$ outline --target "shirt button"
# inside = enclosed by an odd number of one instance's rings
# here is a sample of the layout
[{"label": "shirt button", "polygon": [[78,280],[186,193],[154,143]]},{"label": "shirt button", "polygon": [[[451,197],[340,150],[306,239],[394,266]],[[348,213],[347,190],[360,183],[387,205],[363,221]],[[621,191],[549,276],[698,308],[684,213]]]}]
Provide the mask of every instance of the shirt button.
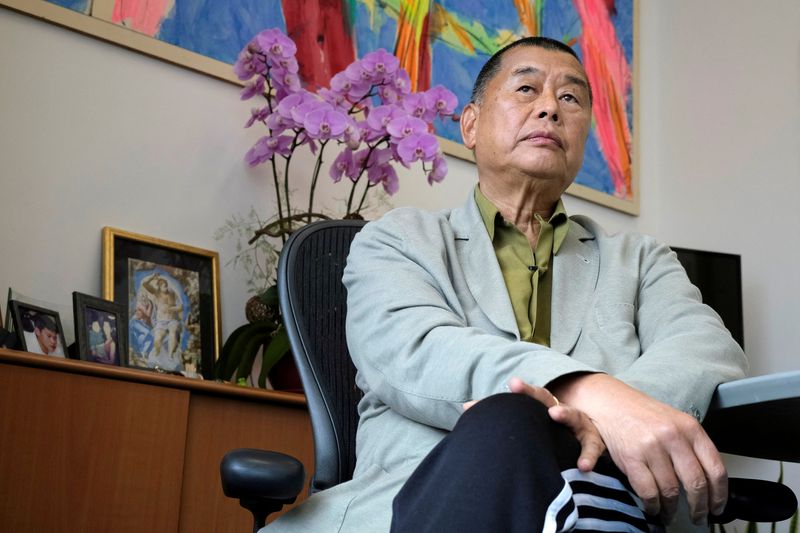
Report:
[{"label": "shirt button", "polygon": [[528,266],[529,271],[534,272],[536,272],[538,269],[539,268],[535,265],[531,266]]}]

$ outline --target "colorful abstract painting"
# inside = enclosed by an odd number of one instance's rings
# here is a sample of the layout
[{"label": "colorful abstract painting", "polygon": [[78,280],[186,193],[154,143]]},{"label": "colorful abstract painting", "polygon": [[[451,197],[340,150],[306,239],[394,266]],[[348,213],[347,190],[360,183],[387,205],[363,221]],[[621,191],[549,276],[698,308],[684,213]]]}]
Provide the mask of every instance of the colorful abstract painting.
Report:
[{"label": "colorful abstract painting", "polygon": [[[50,0],[73,10],[91,11],[91,15],[223,63],[232,64],[243,46],[262,29],[278,26],[297,42],[302,77],[309,86],[325,86],[332,75],[366,52],[382,47],[396,54],[409,73],[416,91],[441,83],[457,94],[461,106],[468,101],[473,81],[485,60],[505,45],[526,35],[544,35],[572,45],[582,59],[594,93],[594,117],[584,163],[576,181],[584,197],[629,212],[638,213],[638,191],[633,169],[633,116],[634,0],[378,0],[227,0],[223,2],[207,0]],[[438,123],[436,134],[457,144],[459,157],[469,153],[461,145],[458,123]]]}]

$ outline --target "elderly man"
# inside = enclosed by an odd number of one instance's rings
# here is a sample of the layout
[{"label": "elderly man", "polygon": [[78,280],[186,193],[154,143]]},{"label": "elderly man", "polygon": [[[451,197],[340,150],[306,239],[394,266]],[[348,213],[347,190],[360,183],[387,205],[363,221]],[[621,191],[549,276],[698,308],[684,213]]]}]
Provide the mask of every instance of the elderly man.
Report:
[{"label": "elderly man", "polygon": [[727,496],[726,472],[719,455],[699,424],[717,383],[741,377],[746,364],[743,353],[712,310],[705,306],[672,252],[649,237],[627,234],[608,236],[588,217],[567,217],[560,198],[579,170],[591,121],[592,95],[583,67],[571,48],[547,38],[526,38],[501,50],[483,67],[461,121],[464,143],[474,151],[480,183],[462,207],[436,213],[401,208],[366,226],[353,243],[344,278],[348,291],[347,338],[364,395],[360,404],[356,470],[352,481],[322,492],[275,523],[275,530],[322,531],[654,531],[675,518],[681,486],[688,500],[687,517],[697,524],[723,509]]}]

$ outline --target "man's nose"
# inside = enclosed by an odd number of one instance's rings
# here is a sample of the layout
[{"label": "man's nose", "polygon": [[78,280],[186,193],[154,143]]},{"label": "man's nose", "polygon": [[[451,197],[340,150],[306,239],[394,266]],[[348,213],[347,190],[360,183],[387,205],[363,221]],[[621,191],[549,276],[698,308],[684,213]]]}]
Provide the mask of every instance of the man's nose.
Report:
[{"label": "man's nose", "polygon": [[558,101],[556,95],[551,92],[544,91],[536,101],[537,105],[535,113],[539,119],[548,119],[558,123],[559,118],[558,113]]}]

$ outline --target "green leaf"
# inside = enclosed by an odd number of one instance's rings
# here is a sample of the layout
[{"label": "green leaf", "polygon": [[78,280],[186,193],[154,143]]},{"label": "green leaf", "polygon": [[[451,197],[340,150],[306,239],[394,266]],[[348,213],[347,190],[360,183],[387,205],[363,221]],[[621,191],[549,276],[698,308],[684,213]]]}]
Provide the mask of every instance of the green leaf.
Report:
[{"label": "green leaf", "polygon": [[241,365],[243,359],[247,354],[248,345],[251,344],[254,337],[260,336],[264,339],[277,328],[277,324],[267,320],[263,320],[242,326],[233,332],[223,347],[221,356],[217,363],[217,369],[216,373],[218,379],[231,380],[234,373]]},{"label": "green leaf", "polygon": [[265,290],[260,296],[260,300],[266,305],[272,307],[277,307],[279,304],[278,292],[277,285],[272,285]]},{"label": "green leaf", "polygon": [[795,512],[795,513],[792,517],[789,528],[789,533],[798,533],[798,521],[800,518],[800,510],[799,510]]},{"label": "green leaf", "polygon": [[239,364],[236,370],[236,374],[237,378],[246,378],[251,374],[253,365],[259,349],[268,342],[270,335],[268,331],[259,330],[259,331],[250,336],[242,349],[239,359]]},{"label": "green leaf", "polygon": [[262,364],[258,382],[259,387],[265,388],[267,375],[277,362],[289,352],[290,346],[288,335],[285,329],[281,327],[275,333],[271,341],[264,351],[262,358]]},{"label": "green leaf", "polygon": [[225,376],[225,369],[231,357],[232,347],[238,338],[246,332],[252,324],[248,323],[235,329],[226,340],[221,350],[220,355],[215,364],[215,375],[217,379],[229,379],[231,376]]}]

